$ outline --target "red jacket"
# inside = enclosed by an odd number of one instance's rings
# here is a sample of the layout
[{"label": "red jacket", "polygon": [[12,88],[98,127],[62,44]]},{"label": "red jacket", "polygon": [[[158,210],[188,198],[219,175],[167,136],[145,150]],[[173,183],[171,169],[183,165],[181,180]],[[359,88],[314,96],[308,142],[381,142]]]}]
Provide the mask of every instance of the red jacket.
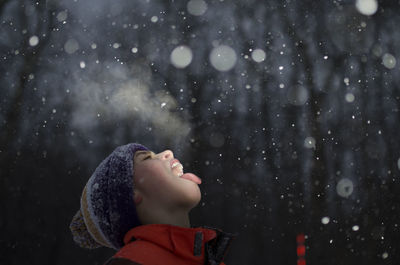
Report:
[{"label": "red jacket", "polygon": [[238,235],[226,233],[218,229],[198,227],[199,228],[188,228],[164,224],[150,224],[136,227],[127,232],[124,238],[125,245],[110,259],[104,265],[216,265],[218,264],[225,265],[223,260],[232,239]]}]

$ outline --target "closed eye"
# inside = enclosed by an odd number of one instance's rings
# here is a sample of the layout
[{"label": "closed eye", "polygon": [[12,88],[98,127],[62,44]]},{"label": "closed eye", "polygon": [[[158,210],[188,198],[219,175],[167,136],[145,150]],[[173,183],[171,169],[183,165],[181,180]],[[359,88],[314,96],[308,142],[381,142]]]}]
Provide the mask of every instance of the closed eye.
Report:
[{"label": "closed eye", "polygon": [[142,161],[146,160],[151,158],[151,155],[149,155],[145,157]]},{"label": "closed eye", "polygon": [[145,155],[144,159],[142,159],[142,161],[146,160],[151,159],[155,156],[155,153],[151,151],[149,153],[148,151]]},{"label": "closed eye", "polygon": [[139,161],[142,161],[152,158],[152,156],[155,154],[151,151],[139,151],[135,153],[134,159],[139,159]]}]

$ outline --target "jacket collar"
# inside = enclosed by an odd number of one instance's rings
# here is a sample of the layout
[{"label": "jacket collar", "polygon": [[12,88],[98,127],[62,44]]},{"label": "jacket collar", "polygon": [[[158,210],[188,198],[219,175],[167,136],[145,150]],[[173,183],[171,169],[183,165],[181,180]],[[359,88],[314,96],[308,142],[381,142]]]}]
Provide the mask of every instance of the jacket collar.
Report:
[{"label": "jacket collar", "polygon": [[209,227],[204,227],[188,228],[166,224],[150,224],[138,226],[128,231],[124,238],[124,243],[127,244],[132,241],[139,240],[144,240],[153,243],[174,253],[174,254],[190,260],[198,260],[204,257],[208,260],[210,264],[219,264],[225,255],[232,239],[238,235],[223,232],[222,230]]}]

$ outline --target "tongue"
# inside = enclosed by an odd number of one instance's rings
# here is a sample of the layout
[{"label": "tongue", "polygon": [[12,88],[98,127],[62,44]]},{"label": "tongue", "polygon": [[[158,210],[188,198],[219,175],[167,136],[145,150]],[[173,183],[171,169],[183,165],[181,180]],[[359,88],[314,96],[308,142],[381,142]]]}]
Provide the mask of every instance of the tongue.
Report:
[{"label": "tongue", "polygon": [[195,175],[191,173],[186,173],[182,175],[181,178],[189,180],[194,182],[198,184],[202,184],[200,183],[202,182],[200,178]]}]

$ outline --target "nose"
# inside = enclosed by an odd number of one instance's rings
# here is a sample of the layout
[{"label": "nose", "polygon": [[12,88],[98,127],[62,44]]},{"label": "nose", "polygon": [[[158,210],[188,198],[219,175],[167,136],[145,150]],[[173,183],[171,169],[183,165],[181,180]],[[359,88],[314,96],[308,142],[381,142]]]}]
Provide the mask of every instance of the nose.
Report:
[{"label": "nose", "polygon": [[174,157],[173,152],[170,150],[166,150],[160,153],[159,154],[161,159],[166,160],[173,159]]}]

